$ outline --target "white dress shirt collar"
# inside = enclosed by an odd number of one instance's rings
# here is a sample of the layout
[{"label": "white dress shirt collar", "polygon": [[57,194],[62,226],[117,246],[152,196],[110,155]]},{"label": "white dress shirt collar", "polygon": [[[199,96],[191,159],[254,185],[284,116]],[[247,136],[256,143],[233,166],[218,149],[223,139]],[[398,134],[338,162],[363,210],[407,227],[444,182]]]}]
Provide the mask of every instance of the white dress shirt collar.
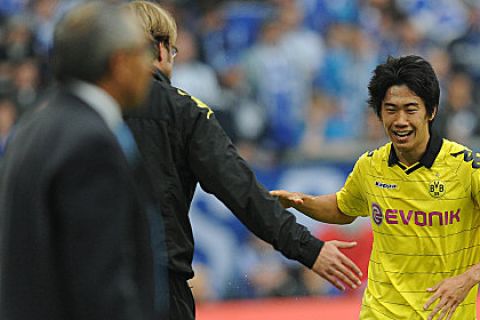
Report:
[{"label": "white dress shirt collar", "polygon": [[91,107],[99,114],[106,123],[110,130],[114,132],[118,125],[123,122],[120,107],[118,103],[104,90],[97,86],[81,81],[76,81],[69,87],[72,89],[72,93],[88,104]]}]

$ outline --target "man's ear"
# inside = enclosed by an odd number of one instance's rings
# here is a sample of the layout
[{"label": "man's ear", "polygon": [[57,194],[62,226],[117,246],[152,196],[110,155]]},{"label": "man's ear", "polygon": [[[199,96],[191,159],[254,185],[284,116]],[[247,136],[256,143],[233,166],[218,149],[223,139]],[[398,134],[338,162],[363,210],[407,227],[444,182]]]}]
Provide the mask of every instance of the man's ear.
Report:
[{"label": "man's ear", "polygon": [[161,42],[154,41],[152,45],[153,56],[156,58],[154,59],[159,61],[157,62],[162,62],[162,52],[161,48],[162,44]]},{"label": "man's ear", "polygon": [[438,109],[438,106],[435,106],[433,109],[433,111],[429,118],[429,121],[432,121],[435,117],[437,113]]}]

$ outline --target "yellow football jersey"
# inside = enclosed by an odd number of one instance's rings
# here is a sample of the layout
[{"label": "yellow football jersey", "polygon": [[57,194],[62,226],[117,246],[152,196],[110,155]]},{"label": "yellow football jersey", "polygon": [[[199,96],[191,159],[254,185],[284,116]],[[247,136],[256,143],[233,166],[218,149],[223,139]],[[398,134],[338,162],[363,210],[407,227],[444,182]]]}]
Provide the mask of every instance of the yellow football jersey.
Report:
[{"label": "yellow football jersey", "polygon": [[[368,273],[368,284],[363,298],[360,320],[381,319],[407,320],[426,319],[436,303],[431,306],[429,311],[424,311],[423,306],[431,296],[425,289],[432,287],[444,279],[463,273],[471,266],[480,262],[480,236],[478,228],[480,224],[479,198],[480,184],[480,154],[474,154],[464,146],[433,135],[423,158],[417,163],[408,168],[399,162],[391,143],[361,156],[343,187],[337,194],[338,206],[343,213],[353,216],[370,216],[374,238]],[[475,286],[464,301],[457,309],[452,319],[463,320],[476,319],[476,304],[477,286]]]}]

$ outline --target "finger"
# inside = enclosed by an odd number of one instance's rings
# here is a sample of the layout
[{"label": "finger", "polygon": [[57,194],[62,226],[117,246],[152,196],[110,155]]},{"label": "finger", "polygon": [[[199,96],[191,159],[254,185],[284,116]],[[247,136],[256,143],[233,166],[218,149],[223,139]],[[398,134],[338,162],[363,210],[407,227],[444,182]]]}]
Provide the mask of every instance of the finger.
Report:
[{"label": "finger", "polygon": [[437,313],[444,307],[445,303],[442,299],[435,307],[431,313],[429,314],[428,319],[428,320],[432,320]]},{"label": "finger", "polygon": [[270,194],[274,196],[282,196],[282,193],[283,195],[285,191],[283,190],[273,190],[269,192],[271,193]]},{"label": "finger", "polygon": [[339,280],[332,275],[328,274],[327,274],[323,277],[328,281],[334,286],[338,289],[342,291],[345,291],[345,287],[341,284]]},{"label": "finger", "polygon": [[299,196],[291,196],[287,198],[287,199],[295,204],[303,204],[303,199],[298,197]]},{"label": "finger", "polygon": [[[344,265],[340,264],[336,266],[337,270],[335,270],[335,271],[340,273],[342,276],[341,280],[348,284],[348,285],[354,289],[356,289],[357,286],[361,285],[361,280],[349,269]],[[355,283],[355,287],[351,286]],[[349,258],[344,257],[347,259]]]},{"label": "finger", "polygon": [[438,298],[438,294],[436,293],[430,297],[430,299],[426,302],[424,306],[424,310],[427,310],[433,302],[437,300]]},{"label": "finger", "polygon": [[447,320],[450,320],[459,304],[460,303],[455,303],[450,309],[450,311],[448,315]]},{"label": "finger", "polygon": [[442,309],[442,310],[438,318],[438,320],[441,320],[445,318],[451,309],[452,305],[453,307],[454,302],[448,302]]},{"label": "finger", "polygon": [[356,246],[357,244],[356,240],[351,242],[339,241],[338,240],[333,242],[338,248],[351,248]]},{"label": "finger", "polygon": [[427,292],[432,292],[437,291],[439,287],[443,281],[436,284],[436,285],[432,287],[427,289]]},{"label": "finger", "polygon": [[[352,280],[348,274],[348,270],[343,271],[338,270],[334,270],[333,272],[336,278],[340,279],[343,283],[347,284],[350,288],[355,289],[357,288],[358,284],[357,280],[358,280],[354,275]],[[352,273],[351,273],[352,275],[354,274]]]},{"label": "finger", "polygon": [[[348,257],[341,253],[339,257],[344,265],[345,265],[352,270],[360,277],[364,276],[363,275],[361,271],[357,265],[351,260]],[[356,277],[354,278],[358,279],[359,284],[361,284],[359,279]]]}]

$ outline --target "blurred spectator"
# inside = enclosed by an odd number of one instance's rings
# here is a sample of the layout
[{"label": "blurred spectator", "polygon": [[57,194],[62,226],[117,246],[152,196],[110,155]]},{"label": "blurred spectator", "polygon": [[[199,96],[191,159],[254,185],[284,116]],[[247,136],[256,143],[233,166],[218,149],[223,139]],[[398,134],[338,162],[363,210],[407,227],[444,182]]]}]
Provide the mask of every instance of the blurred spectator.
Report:
[{"label": "blurred spectator", "polygon": [[325,53],[323,38],[320,34],[308,29],[302,25],[304,14],[300,9],[298,3],[292,0],[287,0],[279,6],[279,19],[283,29],[283,35],[281,41],[282,51],[289,55],[291,60],[295,63],[298,68],[298,72],[305,77],[305,81],[311,82],[314,74],[323,62]]},{"label": "blurred spectator", "polygon": [[35,55],[33,35],[30,29],[30,25],[28,23],[27,17],[15,16],[8,20],[8,22],[2,46],[0,48],[0,54],[3,59],[6,59],[12,62],[18,62],[28,58],[32,58]]},{"label": "blurred spectator", "polygon": [[0,2],[0,14],[7,15],[13,15],[18,14],[24,12],[31,1],[29,0],[3,0],[1,1]]},{"label": "blurred spectator", "polygon": [[449,139],[457,141],[460,143],[467,143],[471,137],[480,133],[478,104],[474,100],[474,85],[469,75],[464,72],[457,72],[451,76],[448,84],[445,103],[442,110],[439,114],[438,123],[435,124],[442,134]]},{"label": "blurred spectator", "polygon": [[12,92],[13,90],[13,69],[12,65],[8,60],[4,60],[0,59],[0,96],[4,96]]},{"label": "blurred spectator", "polygon": [[172,84],[184,90],[203,101],[215,109],[222,108],[222,93],[215,72],[211,66],[198,60],[198,45],[194,36],[190,31],[184,30],[179,30],[177,44],[179,51],[175,59],[175,69],[172,78]]},{"label": "blurred spectator", "polygon": [[305,87],[309,86],[295,62],[283,49],[282,39],[283,33],[282,23],[275,19],[269,19],[263,25],[258,42],[251,47],[246,54],[244,62],[247,83],[251,89],[252,96],[260,105],[264,106],[268,118],[266,135],[264,139],[266,147],[281,152],[297,146],[303,128],[305,116],[304,112],[306,106]]},{"label": "blurred spectator", "polygon": [[20,115],[34,106],[40,96],[40,79],[39,68],[35,60],[29,59],[21,62],[15,66],[13,78],[14,89],[13,92],[13,99],[19,110]]},{"label": "blurred spectator", "polygon": [[307,110],[306,124],[301,143],[300,149],[304,157],[311,159],[317,158],[323,149],[322,147],[328,139],[329,133],[329,126],[339,109],[335,98],[320,90],[317,90],[313,96]]},{"label": "blurred spectator", "polygon": [[217,118],[222,126],[230,137],[235,140],[236,134],[236,130],[229,104],[224,102],[222,89],[219,83],[214,69],[209,65],[199,60],[198,44],[193,33],[182,28],[178,33],[177,47],[179,48],[179,52],[175,59],[175,67],[171,81],[173,85],[186,91],[207,104],[213,108]]},{"label": "blurred spectator", "polygon": [[[451,72],[451,64],[450,57],[447,51],[439,47],[431,47],[428,52],[426,56],[429,62],[430,61],[433,68],[437,75],[439,82],[441,92],[447,92],[447,88]],[[445,95],[440,95],[440,105],[442,106],[445,100]]]},{"label": "blurred spectator", "polygon": [[210,8],[201,19],[201,39],[206,61],[211,65],[219,72],[232,65],[236,65],[240,59],[244,51],[253,45],[256,39],[258,32],[263,20],[271,13],[271,8],[269,4],[261,1],[228,1],[222,6],[215,6]]},{"label": "blurred spectator", "polygon": [[55,25],[64,13],[76,5],[85,1],[79,0],[35,0],[33,7],[33,18],[36,26],[35,31],[37,50],[40,55],[47,55],[51,48],[53,37],[53,30]]},{"label": "blurred spectator", "polygon": [[12,101],[6,98],[0,98],[0,157],[4,155],[6,145],[9,137],[12,132],[17,116],[16,108]]},{"label": "blurred spectator", "polygon": [[420,33],[425,35],[432,41],[440,45],[445,45],[465,31],[467,27],[467,9],[462,1],[440,0],[398,0],[397,2],[400,9],[408,15],[411,22]]},{"label": "blurred spectator", "polygon": [[476,6],[472,5],[469,11],[468,24],[468,28],[465,33],[452,41],[448,47],[448,51],[451,57],[452,67],[458,70],[459,69],[469,73],[473,78],[477,85],[480,83],[480,59],[478,59],[480,52],[480,8]]},{"label": "blurred spectator", "polygon": [[327,127],[326,138],[336,140],[350,140],[360,136],[365,123],[366,113],[367,108],[365,103],[367,96],[365,85],[368,81],[370,73],[378,59],[375,48],[375,43],[363,32],[352,25],[344,24],[332,25],[327,35],[327,45],[325,62],[317,75],[314,83],[317,90],[321,90],[336,98],[335,104],[339,107],[327,121]]},{"label": "blurred spectator", "polygon": [[341,23],[352,24],[358,21],[359,9],[359,1],[355,0],[338,0],[334,1],[326,0],[300,0],[299,3],[302,6],[305,17],[305,24],[311,29],[323,34],[330,28],[332,24]]},{"label": "blurred spectator", "polygon": [[397,23],[398,20],[403,19],[404,14],[398,7],[396,1],[392,0],[370,0],[366,2],[370,5],[361,8],[359,25],[361,30],[368,34],[377,46],[379,57],[385,57],[389,55],[398,55],[396,51],[398,47],[397,40],[398,36]]},{"label": "blurred spectator", "polygon": [[428,47],[431,44],[424,37],[423,31],[417,26],[412,19],[405,15],[402,15],[396,20],[395,25],[397,32],[396,42],[397,46],[395,49],[395,55],[410,55],[414,54],[421,55],[425,55]]}]

